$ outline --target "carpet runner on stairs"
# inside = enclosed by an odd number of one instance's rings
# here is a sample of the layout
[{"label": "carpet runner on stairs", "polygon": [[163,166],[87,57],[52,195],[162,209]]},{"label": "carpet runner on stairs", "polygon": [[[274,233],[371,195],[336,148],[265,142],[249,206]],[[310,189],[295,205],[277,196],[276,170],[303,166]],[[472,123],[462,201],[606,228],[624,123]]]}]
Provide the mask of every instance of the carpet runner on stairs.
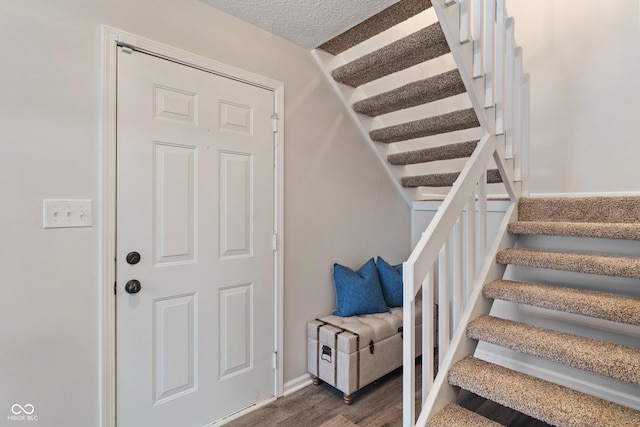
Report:
[{"label": "carpet runner on stairs", "polygon": [[391,165],[405,165],[421,163],[426,163],[434,161],[455,159],[460,158],[470,157],[475,149],[479,140],[471,141],[411,151],[400,153],[390,154],[387,159]]},{"label": "carpet runner on stairs", "polygon": [[589,254],[544,251],[519,248],[511,248],[499,252],[496,259],[498,263],[576,272],[612,276],[626,277],[640,279],[640,258],[631,257],[595,255]]},{"label": "carpet runner on stairs", "polygon": [[428,136],[438,135],[437,134],[478,127],[479,123],[473,108],[463,110],[460,110],[410,122],[373,130],[369,134],[373,141],[385,143],[390,143]]},{"label": "carpet runner on stairs", "polygon": [[334,55],[337,55],[354,46],[410,18],[427,9],[432,7],[431,0],[402,0],[370,18],[323,44],[319,48]]},{"label": "carpet runner on stairs", "polygon": [[[565,427],[599,427],[640,426],[640,411],[611,402],[473,357],[467,356],[453,365],[448,374],[449,383],[554,426]],[[640,348],[633,347],[527,324],[513,320],[484,315],[472,320],[466,327],[467,337],[552,361],[561,366],[573,367],[626,383],[640,385]],[[607,235],[611,245],[620,239],[637,240],[635,231],[629,231],[620,225],[637,225],[640,221],[640,198],[619,198],[520,199],[518,221],[509,232],[528,234],[536,227],[534,234],[587,237]],[[482,297],[576,314],[640,327],[640,297],[537,283],[528,283],[502,279],[484,285]],[[517,248],[499,252],[496,261],[500,263],[603,275],[603,284],[611,276],[640,279],[640,258],[624,256],[555,252]],[[455,408],[448,407],[431,417],[428,426],[435,427],[450,425],[485,425],[486,420],[470,421],[472,416]],[[447,424],[448,420],[456,416],[456,422]],[[599,244],[592,242],[591,246],[597,249]],[[605,231],[614,229],[618,231],[612,234]],[[571,231],[562,231],[565,224]]]},{"label": "carpet runner on stairs", "polygon": [[449,53],[449,46],[438,22],[414,33],[340,67],[332,71],[332,77],[338,82],[353,87],[357,87],[396,72]]},{"label": "carpet runner on stairs", "polygon": [[566,222],[591,223],[640,223],[640,197],[626,196],[607,197],[545,198],[522,198],[519,202],[518,210],[520,221]]},{"label": "carpet runner on stairs", "polygon": [[509,320],[490,316],[482,316],[472,321],[467,328],[467,336],[474,339],[484,341],[523,353],[529,354],[573,367],[578,368],[632,383],[640,384],[640,350],[620,345],[578,336]]},{"label": "carpet runner on stairs", "polygon": [[513,234],[526,235],[541,235],[583,237],[611,239],[634,240],[640,240],[640,223],[600,223],[578,222],[553,222],[531,221],[518,221],[508,225],[508,231]]},{"label": "carpet runner on stairs", "polygon": [[553,286],[543,284],[519,282],[504,280],[498,280],[485,285],[483,289],[484,298],[496,299],[576,314],[632,325],[640,326],[640,299],[627,297],[615,294]]},{"label": "carpet runner on stairs", "polygon": [[611,239],[640,240],[640,202],[638,197],[593,197],[591,198],[572,198],[568,199],[554,198],[544,198],[538,199],[524,198],[519,203],[519,221],[509,225],[509,232],[515,234],[570,236]]},{"label": "carpet runner on stairs", "polygon": [[[418,187],[422,186],[429,187],[451,187],[460,174],[458,171],[453,173],[446,173],[404,177],[400,180],[403,187]],[[497,169],[487,170],[487,182],[489,184],[502,182],[502,179]]]},{"label": "carpet runner on stairs", "polygon": [[448,376],[450,384],[454,385],[545,422],[560,427],[605,427],[640,426],[640,412],[553,383],[469,356],[456,363],[452,368]]},{"label": "carpet runner on stairs", "polygon": [[370,117],[374,117],[396,111],[432,102],[464,93],[466,90],[459,73],[456,69],[425,79],[410,83],[395,89],[357,102],[353,104],[353,108],[356,112]]},{"label": "carpet runner on stairs", "polygon": [[430,427],[501,427],[502,425],[492,421],[478,414],[468,410],[453,403],[450,403],[442,410],[435,415],[425,426]]},{"label": "carpet runner on stairs", "polygon": [[[448,54],[450,50],[439,23],[436,22],[350,61],[330,71],[331,75],[336,82],[355,88]],[[354,112],[371,117],[378,117],[465,94],[466,89],[456,68],[430,77],[408,82],[352,103]],[[448,107],[429,117],[418,115],[397,124],[375,128],[368,133],[372,141],[390,144],[481,127],[473,108],[464,108],[453,112]],[[433,7],[429,0],[402,0],[383,11],[322,45],[318,48],[334,55],[339,55],[353,47]],[[426,164],[443,160],[469,158],[478,142],[454,142],[433,147],[434,143],[421,142],[426,149],[392,153],[387,160],[394,166]],[[434,174],[428,174],[401,178],[404,188],[427,187],[451,187],[460,172],[460,164],[444,163],[435,167]],[[492,183],[503,182],[499,179],[491,179]],[[427,166],[423,166],[423,171],[428,172]]]}]

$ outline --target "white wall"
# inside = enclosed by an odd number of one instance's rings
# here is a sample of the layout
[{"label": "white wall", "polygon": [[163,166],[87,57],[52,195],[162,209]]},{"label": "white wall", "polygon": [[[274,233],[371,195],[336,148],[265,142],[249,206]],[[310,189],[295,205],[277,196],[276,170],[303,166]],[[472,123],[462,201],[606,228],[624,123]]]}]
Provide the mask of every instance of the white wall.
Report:
[{"label": "white wall", "polygon": [[395,190],[318,71],[308,51],[219,12],[196,0],[34,0],[30,1],[4,0],[0,2],[0,37],[3,41],[0,73],[0,302],[0,425],[12,424],[7,419],[12,403],[33,404],[41,426],[95,426],[99,424],[99,250],[100,225],[96,218],[93,228],[44,230],[41,225],[42,198],[93,198],[95,212],[100,212],[100,24],[109,25],[284,82],[286,95],[285,242],[285,382],[306,374],[305,321],[331,312],[335,303],[331,275],[332,262],[338,261],[356,267],[373,255],[382,255],[391,262],[398,262],[408,255],[410,236],[410,211]]},{"label": "white wall", "polygon": [[640,2],[633,0],[620,0],[609,2],[574,0],[507,0],[507,8],[510,15],[515,17],[516,40],[524,49],[525,70],[531,74],[531,193],[596,193],[629,192],[640,194],[640,169],[637,162],[640,156],[640,57],[638,46],[640,39]]}]

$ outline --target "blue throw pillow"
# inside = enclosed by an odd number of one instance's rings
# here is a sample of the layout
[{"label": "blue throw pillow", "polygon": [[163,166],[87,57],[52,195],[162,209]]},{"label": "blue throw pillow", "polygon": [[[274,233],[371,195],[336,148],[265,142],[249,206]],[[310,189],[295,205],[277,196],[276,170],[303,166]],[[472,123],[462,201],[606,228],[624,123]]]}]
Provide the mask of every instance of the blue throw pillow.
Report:
[{"label": "blue throw pillow", "polygon": [[355,272],[351,269],[336,263],[334,265],[334,282],[336,291],[337,303],[337,310],[332,314],[344,317],[362,314],[366,314],[388,312],[389,310],[385,303],[380,283],[376,266],[373,258],[372,258]]},{"label": "blue throw pillow", "polygon": [[385,302],[388,307],[398,307],[403,305],[403,277],[402,264],[392,266],[385,261],[380,257],[377,258],[377,267],[381,283],[382,290]]}]

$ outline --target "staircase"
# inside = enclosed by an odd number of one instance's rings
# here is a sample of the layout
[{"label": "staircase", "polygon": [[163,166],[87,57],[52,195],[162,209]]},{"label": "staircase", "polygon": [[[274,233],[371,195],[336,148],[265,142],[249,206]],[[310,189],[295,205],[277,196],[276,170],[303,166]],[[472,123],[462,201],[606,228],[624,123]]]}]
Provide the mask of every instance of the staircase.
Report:
[{"label": "staircase", "polygon": [[[430,199],[442,200],[448,193],[485,132],[482,125],[486,120],[483,114],[478,115],[477,109],[482,109],[471,88],[465,84],[445,34],[430,0],[402,0],[383,11],[323,44],[312,52],[330,82],[407,202]],[[498,185],[504,180],[495,163],[491,160],[486,179],[489,184],[488,192],[504,194],[504,186]]]},{"label": "staircase", "polygon": [[[481,288],[484,301],[501,300],[507,306],[472,318],[463,334],[470,340],[486,342],[518,352],[512,356],[516,361],[526,354],[553,362],[559,372],[571,372],[566,366],[591,372],[626,384],[636,398],[640,392],[640,346],[637,339],[640,331],[640,294],[637,281],[640,277],[640,258],[615,252],[638,252],[640,236],[640,197],[603,197],[568,199],[520,199],[518,220],[509,224],[508,232],[519,237],[514,248],[503,249],[497,253],[496,263],[509,265],[516,270],[510,276],[518,277],[517,268],[526,267],[530,270],[524,274],[530,280],[540,276],[540,283],[501,279],[490,282]],[[456,355],[451,359],[446,380],[449,385],[464,389],[555,426],[640,426],[640,411],[555,383],[475,357],[469,353]],[[431,416],[426,424],[431,427],[500,425],[448,402],[442,402],[443,409]],[[604,334],[610,340],[594,339],[603,324],[585,318],[601,319],[619,324],[621,332],[630,327],[630,337]],[[494,316],[494,311],[511,313],[537,323],[552,323],[554,329]],[[542,283],[549,280],[549,270],[560,270],[571,286]],[[523,315],[520,307],[539,307],[547,310],[533,310],[541,317]],[[589,275],[597,275],[598,290],[579,285],[589,281]],[[608,248],[607,253],[585,252],[585,248],[604,248]],[[576,326],[582,332],[578,335],[571,332]],[[532,242],[536,249],[521,247]],[[570,252],[552,246],[571,247]],[[568,316],[553,315],[560,312],[573,314]],[[528,236],[557,236],[532,239]],[[624,345],[612,340],[626,341]]]},{"label": "staircase", "polygon": [[[640,258],[624,251],[640,239],[640,198],[528,199],[528,189],[528,77],[522,73],[522,51],[514,42],[514,20],[506,15],[505,0],[403,0],[315,49],[312,53],[350,115],[411,207],[418,200],[441,199],[441,206],[404,266],[403,426],[496,426],[501,425],[456,404],[461,388],[555,426],[640,426],[640,353],[637,342],[640,311]],[[415,400],[416,375],[414,361],[415,333],[415,298],[422,292],[424,325],[432,319],[434,302],[439,305],[438,337],[428,333],[422,337],[422,405],[416,415]],[[488,235],[487,201],[493,194],[508,199],[506,212],[494,237]],[[522,360],[542,362],[555,381],[534,374],[536,370],[519,369]],[[598,389],[602,377],[612,391],[629,390],[630,399],[605,399],[609,394]],[[500,360],[488,360],[486,346],[503,349]],[[570,376],[578,370],[593,379],[575,383]],[[611,285],[610,281],[628,281],[625,289]],[[571,243],[573,248],[559,247],[555,239]],[[612,248],[607,252],[587,251],[583,248]],[[568,275],[577,275],[577,282],[563,283]],[[439,353],[437,363],[431,350],[437,342]]]}]

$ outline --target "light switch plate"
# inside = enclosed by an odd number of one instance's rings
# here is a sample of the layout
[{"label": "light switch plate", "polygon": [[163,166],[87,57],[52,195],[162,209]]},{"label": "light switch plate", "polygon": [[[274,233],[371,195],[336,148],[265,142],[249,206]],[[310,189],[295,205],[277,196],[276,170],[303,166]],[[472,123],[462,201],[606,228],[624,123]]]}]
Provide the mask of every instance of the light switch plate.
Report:
[{"label": "light switch plate", "polygon": [[92,200],[88,199],[43,199],[43,228],[50,228],[92,227]]}]

